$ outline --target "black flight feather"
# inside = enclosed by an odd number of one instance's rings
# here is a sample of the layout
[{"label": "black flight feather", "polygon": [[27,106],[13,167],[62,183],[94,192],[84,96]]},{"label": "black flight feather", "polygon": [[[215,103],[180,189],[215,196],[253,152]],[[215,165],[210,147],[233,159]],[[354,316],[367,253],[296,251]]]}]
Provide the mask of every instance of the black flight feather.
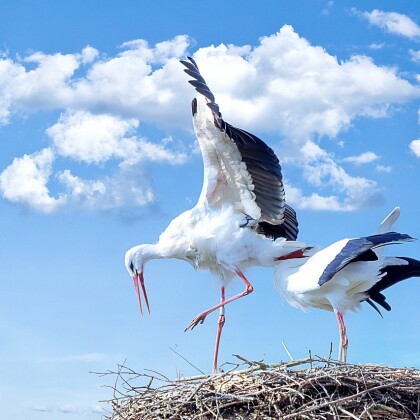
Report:
[{"label": "black flight feather", "polygon": [[391,306],[386,302],[386,297],[381,292],[394,284],[412,277],[420,277],[420,261],[406,257],[396,257],[407,262],[405,265],[393,265],[387,266],[381,269],[381,274],[386,273],[373,287],[366,292],[371,300],[376,302],[389,312],[391,310]]}]

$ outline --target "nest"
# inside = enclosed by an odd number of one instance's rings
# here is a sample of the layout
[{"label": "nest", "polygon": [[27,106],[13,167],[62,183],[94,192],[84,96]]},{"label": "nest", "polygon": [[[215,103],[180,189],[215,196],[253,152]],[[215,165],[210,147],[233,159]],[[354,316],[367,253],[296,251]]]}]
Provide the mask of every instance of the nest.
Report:
[{"label": "nest", "polygon": [[204,375],[188,378],[182,378],[172,381],[156,372],[150,371],[139,374],[121,364],[116,372],[108,372],[101,375],[116,375],[115,383],[112,387],[115,396],[109,402],[113,405],[109,420],[129,420],[180,419],[184,420],[227,419],[385,419],[420,419],[420,370],[409,368],[399,368],[375,365],[363,365],[345,364],[318,357],[271,365],[267,365],[261,362],[250,362],[237,355],[241,362],[225,372],[214,375]]}]

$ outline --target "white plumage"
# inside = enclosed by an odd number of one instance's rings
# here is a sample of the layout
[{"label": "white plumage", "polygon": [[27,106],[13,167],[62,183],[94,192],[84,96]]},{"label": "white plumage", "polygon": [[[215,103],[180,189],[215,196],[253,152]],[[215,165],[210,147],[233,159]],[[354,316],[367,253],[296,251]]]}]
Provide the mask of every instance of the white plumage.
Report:
[{"label": "white plumage", "polygon": [[409,235],[392,232],[393,226],[399,215],[398,206],[381,224],[375,235],[365,237],[340,240],[321,250],[311,249],[312,254],[309,258],[283,261],[275,270],[275,284],[283,297],[290,305],[302,310],[317,308],[335,312],[339,325],[340,337],[339,360],[346,361],[348,341],[343,316],[349,310],[356,310],[362,301],[366,301],[378,311],[377,304],[390,311],[390,305],[385,301],[385,297],[381,292],[390,286],[409,277],[420,276],[420,262],[411,258],[401,257],[387,257],[382,255],[384,247],[388,245],[413,240]]},{"label": "white plumage", "polygon": [[[279,259],[303,256],[307,249],[304,243],[295,241],[298,231],[298,224],[294,210],[286,204],[280,164],[272,149],[256,136],[230,125],[223,120],[213,95],[202,77],[194,60],[190,57],[188,61],[182,61],[188,74],[194,79],[189,81],[197,89],[197,95],[192,104],[193,124],[201,150],[204,168],[203,187],[196,206],[173,219],[155,244],[146,244],[133,247],[126,253],[125,262],[128,271],[133,278],[141,311],[140,286],[143,292],[148,310],[149,306],[143,280],[144,264],[151,259],[162,258],[175,258],[189,262],[194,268],[207,269],[219,279],[221,288],[221,302],[201,313],[190,322],[186,329],[193,329],[198,323],[202,323],[208,314],[220,308],[220,313],[213,366],[213,371],[217,370],[217,359],[220,336],[225,321],[224,306],[229,303],[252,292],[253,288],[243,273],[251,266],[274,266]],[[237,274],[246,286],[243,292],[230,298],[225,299],[225,288]]]}]

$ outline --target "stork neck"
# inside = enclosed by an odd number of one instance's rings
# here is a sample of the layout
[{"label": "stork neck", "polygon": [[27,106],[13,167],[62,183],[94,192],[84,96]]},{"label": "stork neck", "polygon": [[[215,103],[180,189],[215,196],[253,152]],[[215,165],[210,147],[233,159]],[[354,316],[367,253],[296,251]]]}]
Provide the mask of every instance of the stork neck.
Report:
[{"label": "stork neck", "polygon": [[159,247],[159,243],[155,244],[144,244],[139,246],[141,250],[142,258],[143,256],[143,261],[146,262],[150,260],[157,259],[166,258],[166,257]]}]

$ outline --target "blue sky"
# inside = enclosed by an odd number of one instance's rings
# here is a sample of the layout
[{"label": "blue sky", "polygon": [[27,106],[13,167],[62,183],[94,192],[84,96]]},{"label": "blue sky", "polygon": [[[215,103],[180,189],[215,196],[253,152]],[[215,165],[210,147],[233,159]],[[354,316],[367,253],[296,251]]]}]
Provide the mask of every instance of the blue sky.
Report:
[{"label": "blue sky", "polygon": [[[190,101],[195,94],[178,60],[188,55],[194,56],[214,94],[226,121],[257,134],[276,150],[283,167],[287,201],[298,211],[301,240],[327,245],[338,239],[370,234],[396,205],[402,206],[398,229],[419,238],[420,114],[420,7],[413,1],[286,1],[212,1],[210,5],[195,1],[76,1],[68,2],[15,0],[0,5],[0,196],[1,226],[0,361],[2,413],[7,419],[98,419],[106,406],[98,401],[111,397],[106,380],[88,372],[112,369],[125,360],[133,370],[154,369],[172,377],[198,373],[170,350],[170,346],[203,370],[210,372],[217,318],[216,313],[193,331],[183,334],[184,327],[198,313],[219,301],[219,290],[208,272],[195,272],[184,262],[160,260],[148,264],[145,275],[152,315],[140,318],[131,280],[124,267],[124,252],[135,244],[153,242],[173,217],[194,205],[201,189],[202,165],[190,118]],[[288,358],[280,342],[284,341],[295,358],[306,357],[310,348],[314,354],[328,355],[331,340],[336,354],[338,336],[335,316],[321,311],[301,312],[283,303],[272,285],[272,270],[253,269],[247,274],[256,292],[227,307],[227,318],[219,356],[221,362],[234,361],[233,354],[274,363]],[[420,366],[420,338],[418,333],[420,280],[411,279],[386,292],[393,309],[381,319],[367,304],[358,314],[348,313],[349,361]],[[420,257],[418,242],[392,248],[394,254]],[[230,296],[243,288],[240,280],[227,290]]]}]

